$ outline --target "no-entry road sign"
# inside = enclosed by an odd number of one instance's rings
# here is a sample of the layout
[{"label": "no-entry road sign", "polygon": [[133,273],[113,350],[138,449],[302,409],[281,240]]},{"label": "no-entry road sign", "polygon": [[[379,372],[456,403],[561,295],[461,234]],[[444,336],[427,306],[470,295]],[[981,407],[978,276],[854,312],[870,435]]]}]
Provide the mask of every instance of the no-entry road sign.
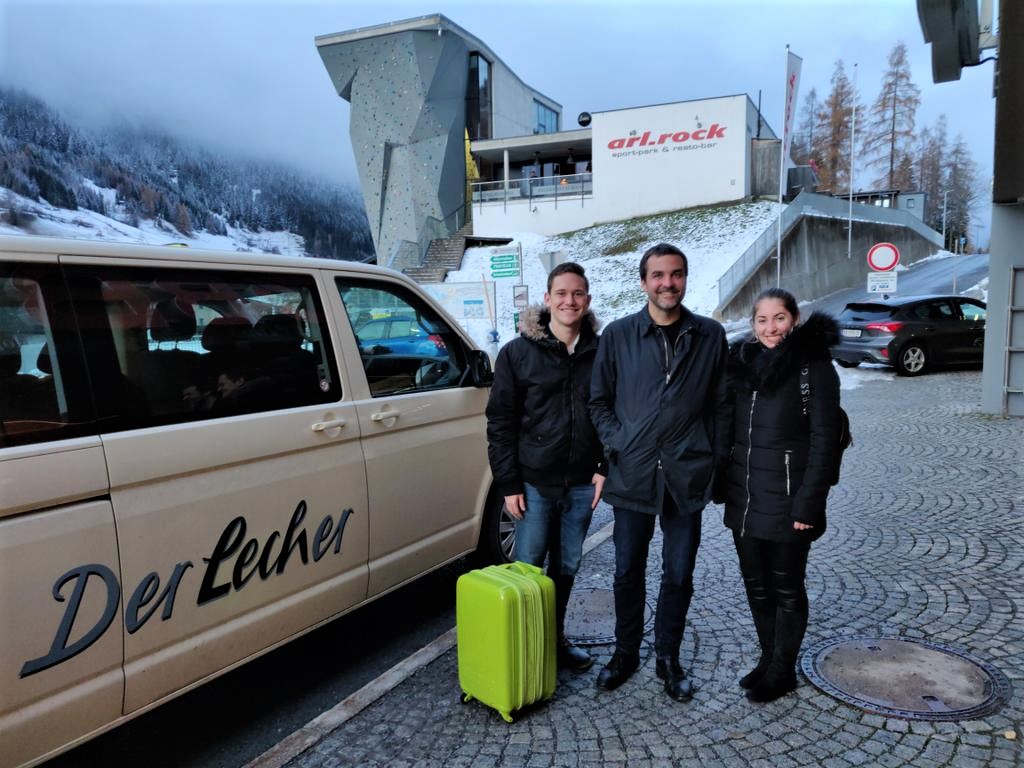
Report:
[{"label": "no-entry road sign", "polygon": [[881,242],[872,246],[869,250],[867,256],[867,261],[872,270],[879,271],[891,271],[898,265],[900,258],[900,254],[898,249],[894,244],[886,242]]}]

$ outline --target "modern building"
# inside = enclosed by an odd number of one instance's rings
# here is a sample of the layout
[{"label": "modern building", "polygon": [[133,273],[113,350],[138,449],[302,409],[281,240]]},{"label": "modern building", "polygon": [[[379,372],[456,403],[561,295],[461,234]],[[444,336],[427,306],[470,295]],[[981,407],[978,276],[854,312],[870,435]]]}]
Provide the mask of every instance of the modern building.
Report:
[{"label": "modern building", "polygon": [[350,133],[379,262],[402,270],[419,265],[433,240],[455,234],[471,216],[473,235],[500,237],[520,230],[552,235],[602,222],[745,198],[777,190],[779,141],[746,94],[584,114],[577,119],[582,127],[563,130],[561,105],[520,80],[486,44],[439,13],[315,38],[316,45],[337,93],[352,104]]},{"label": "modern building", "polygon": [[473,177],[467,142],[555,132],[561,127],[561,105],[522,82],[486,44],[439,13],[315,38],[316,45],[338,95],[351,103],[350,134],[379,263],[402,269],[419,264],[432,240],[452,235],[466,223],[467,178]]},{"label": "modern building", "polygon": [[483,180],[473,185],[473,228],[476,235],[491,236],[520,231],[549,235],[607,222],[710,204],[739,200],[758,194],[777,193],[779,141],[746,95],[729,96],[599,112],[580,116],[589,127],[540,137],[526,136],[472,142],[471,150]]},{"label": "modern building", "polygon": [[[923,220],[926,201],[926,194],[922,192],[903,192],[898,190],[855,191],[852,195],[853,202],[885,208],[890,208],[900,210],[907,210],[919,219]],[[850,200],[850,194],[837,193],[832,196],[845,200]]]}]

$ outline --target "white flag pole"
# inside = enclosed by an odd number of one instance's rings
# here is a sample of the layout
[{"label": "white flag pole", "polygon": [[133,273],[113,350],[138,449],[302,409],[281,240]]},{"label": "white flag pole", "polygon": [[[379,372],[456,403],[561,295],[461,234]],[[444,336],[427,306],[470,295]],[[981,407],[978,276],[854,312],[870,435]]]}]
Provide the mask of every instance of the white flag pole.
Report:
[{"label": "white flag pole", "polygon": [[776,278],[776,287],[781,287],[781,253],[783,198],[784,177],[785,169],[786,138],[788,110],[789,86],[789,45],[786,44],[786,88],[784,106],[784,114],[783,135],[780,147],[780,163],[777,222]]},{"label": "white flag pole", "polygon": [[791,53],[787,43],[786,50],[786,82],[784,106],[783,134],[780,149],[778,209],[777,230],[776,273],[776,285],[781,286],[781,251],[783,200],[785,188],[786,162],[789,154],[792,132],[792,125],[802,62],[801,58]]},{"label": "white flag pole", "polygon": [[852,198],[854,190],[854,147],[857,105],[856,101],[857,63],[854,63],[852,94],[853,103],[852,112],[850,147],[850,172],[849,191],[848,214],[848,260],[852,258]]}]

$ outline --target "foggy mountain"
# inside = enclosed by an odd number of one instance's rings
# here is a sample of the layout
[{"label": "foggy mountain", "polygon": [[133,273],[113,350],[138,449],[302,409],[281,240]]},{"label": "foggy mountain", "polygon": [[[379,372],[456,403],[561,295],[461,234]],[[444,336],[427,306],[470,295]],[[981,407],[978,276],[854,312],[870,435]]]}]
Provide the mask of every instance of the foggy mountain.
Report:
[{"label": "foggy mountain", "polygon": [[[168,224],[186,238],[201,231],[222,236],[228,225],[254,231],[289,231],[303,238],[306,255],[336,259],[372,261],[375,253],[361,197],[351,188],[332,185],[282,165],[239,156],[231,157],[174,138],[156,128],[142,128],[122,122],[99,131],[70,126],[57,111],[25,91],[0,86],[0,186],[31,200],[43,200],[59,208],[91,210],[135,227],[147,220]],[[23,226],[31,215],[0,201],[0,213],[10,225]]]}]

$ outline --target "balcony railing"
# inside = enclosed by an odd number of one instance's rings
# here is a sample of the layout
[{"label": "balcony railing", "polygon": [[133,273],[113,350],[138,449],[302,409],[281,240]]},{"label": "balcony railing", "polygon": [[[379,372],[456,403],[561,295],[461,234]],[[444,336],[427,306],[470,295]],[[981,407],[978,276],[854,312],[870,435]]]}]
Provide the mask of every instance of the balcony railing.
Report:
[{"label": "balcony railing", "polygon": [[488,203],[505,203],[517,201],[529,202],[538,201],[565,201],[578,198],[581,202],[592,195],[592,173],[577,174],[510,180],[506,189],[504,180],[476,182],[472,184],[472,201],[481,205]]}]

